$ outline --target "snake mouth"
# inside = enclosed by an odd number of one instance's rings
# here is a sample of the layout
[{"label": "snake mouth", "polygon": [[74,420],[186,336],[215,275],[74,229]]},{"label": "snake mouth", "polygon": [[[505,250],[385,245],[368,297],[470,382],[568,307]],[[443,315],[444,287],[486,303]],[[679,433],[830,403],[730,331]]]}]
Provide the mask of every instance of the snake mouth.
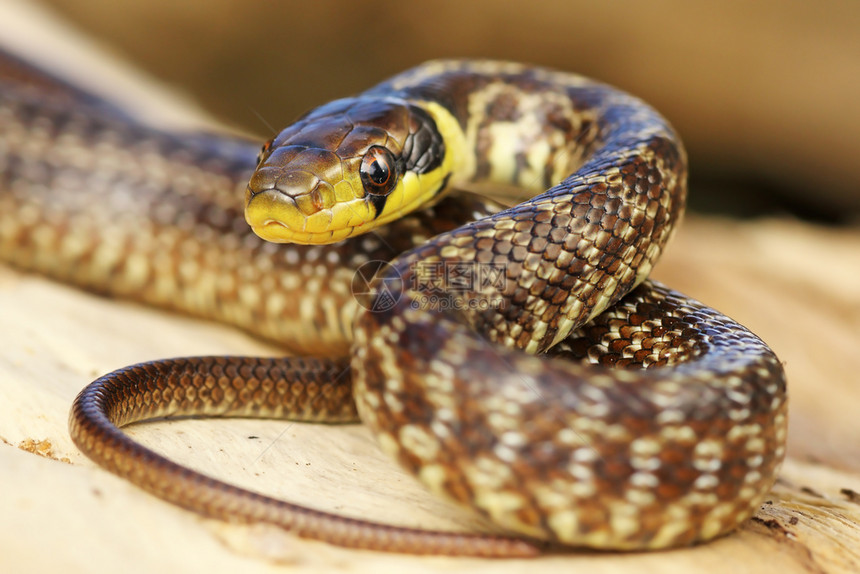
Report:
[{"label": "snake mouth", "polygon": [[338,204],[330,209],[321,209],[311,214],[304,213],[295,199],[275,188],[255,192],[249,188],[246,192],[245,219],[255,234],[267,241],[278,243],[288,243],[310,245],[330,244],[360,233],[365,223],[366,209],[363,201],[354,206],[347,203]]},{"label": "snake mouth", "polygon": [[288,227],[281,222],[276,220],[266,220],[260,225],[251,225],[253,232],[266,241],[277,243],[288,243],[306,245],[315,245],[332,243],[339,239],[334,238],[335,231],[313,233],[301,231],[297,231]]}]

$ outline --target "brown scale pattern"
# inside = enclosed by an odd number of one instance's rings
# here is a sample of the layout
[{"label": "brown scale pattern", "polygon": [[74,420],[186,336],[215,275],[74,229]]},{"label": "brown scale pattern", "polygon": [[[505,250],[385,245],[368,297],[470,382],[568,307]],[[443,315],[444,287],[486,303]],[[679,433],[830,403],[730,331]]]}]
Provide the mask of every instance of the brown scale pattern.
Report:
[{"label": "brown scale pattern", "polygon": [[[725,534],[751,515],[772,484],[784,454],[786,412],[784,376],[778,360],[761,341],[737,324],[658,285],[643,283],[685,207],[686,168],[683,149],[669,126],[652,110],[623,94],[589,84],[567,87],[578,113],[597,118],[598,131],[591,154],[575,173],[540,195],[514,207],[439,236],[393,261],[396,273],[404,279],[394,308],[358,317],[352,364],[359,412],[387,451],[432,489],[482,513],[496,523],[521,534],[568,545],[613,549],[663,548],[694,543]],[[501,262],[506,281],[431,297],[427,286],[412,280],[416,263],[437,260],[447,264]],[[432,89],[458,94],[482,64],[441,64]],[[531,70],[502,79],[523,86],[524,93],[568,84],[552,73]],[[478,139],[478,178],[494,172],[480,167],[492,146]],[[603,371],[557,360],[564,355],[601,364]],[[534,357],[561,342],[553,361]],[[403,91],[420,99],[423,86],[418,81]],[[500,305],[476,309],[469,301],[496,300]],[[448,103],[451,110],[473,109],[472,105]],[[605,370],[614,363],[629,369]]]},{"label": "brown scale pattern", "polygon": [[599,366],[638,369],[668,366],[692,360],[702,352],[705,341],[693,315],[683,315],[676,306],[640,288],[624,298],[613,307],[571,334],[563,341],[550,350],[551,356],[583,361]]},{"label": "brown scale pattern", "polygon": [[[525,556],[541,551],[534,538],[567,545],[622,549],[664,548],[718,537],[749,517],[773,482],[784,453],[786,402],[784,374],[772,352],[751,333],[714,311],[644,279],[683,211],[686,170],[681,144],[662,118],[636,99],[578,77],[519,66],[484,62],[441,62],[416,68],[366,93],[440,102],[458,118],[474,152],[472,179],[496,178],[494,129],[502,123],[538,121],[523,133],[513,177],[522,180],[540,147],[576,172],[539,196],[505,211],[470,198],[450,199],[372,235],[323,248],[266,245],[247,232],[235,203],[253,166],[256,146],[221,136],[179,136],[134,123],[110,107],[40,75],[47,97],[6,85],[0,94],[0,254],[3,260],[87,288],[228,322],[306,353],[343,354],[352,337],[356,305],[348,290],[355,267],[370,259],[391,260],[402,281],[394,307],[358,315],[351,359],[262,359],[211,357],[168,360],[132,366],[102,377],[81,392],[70,414],[70,432],[81,449],[102,465],[156,495],[203,514],[230,520],[271,522],[305,536],[351,547],[418,553]],[[353,421],[357,410],[388,451],[430,487],[491,518],[522,540],[403,529],[330,515],[232,487],[184,468],[134,443],[117,428],[130,422],[171,415],[285,417],[303,420]],[[502,280],[440,294],[414,278],[417,262],[502,266]],[[27,75],[27,68],[15,63],[15,80]],[[498,311],[467,303],[498,302]],[[543,165],[542,182],[558,179]],[[428,295],[437,296],[437,309],[426,306]]]},{"label": "brown scale pattern", "polygon": [[[680,332],[690,334],[688,357],[672,367],[619,371],[529,356],[475,339],[456,317],[445,316],[437,323],[412,310],[408,300],[390,313],[402,321],[382,321],[382,334],[368,342],[368,354],[388,355],[384,361],[353,363],[359,385],[369,380],[367,394],[358,393],[361,418],[383,436],[381,442],[407,468],[426,481],[430,488],[474,508],[501,525],[522,533],[560,543],[620,549],[658,548],[696,543],[726,533],[755,511],[772,483],[784,453],[786,406],[781,366],[772,354],[762,355],[763,343],[715,312],[657,285],[645,284],[623,301],[620,308],[563,343],[558,355],[588,356],[601,365],[614,363],[613,352],[604,353],[605,331],[618,328],[635,340],[643,318],[658,308],[685,326]],[[440,389],[452,384],[441,377],[437,356],[458,360],[453,392],[445,394]],[[396,364],[409,365],[396,391],[375,382],[391,380],[391,367]],[[507,366],[487,377],[489,363]],[[421,441],[407,439],[421,433]]]}]

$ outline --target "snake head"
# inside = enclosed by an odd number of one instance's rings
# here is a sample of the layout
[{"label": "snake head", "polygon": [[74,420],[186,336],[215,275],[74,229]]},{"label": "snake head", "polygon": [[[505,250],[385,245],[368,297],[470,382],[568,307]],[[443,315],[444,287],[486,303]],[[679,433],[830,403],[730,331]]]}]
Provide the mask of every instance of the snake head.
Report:
[{"label": "snake head", "polygon": [[337,100],[312,111],[284,130],[263,147],[257,167],[246,189],[245,217],[255,233],[265,240],[282,243],[319,244],[331,243],[372,230],[439,198],[451,170],[451,161],[446,156],[445,138],[438,128],[436,115],[444,112],[440,106],[426,108],[395,98],[358,97]]}]

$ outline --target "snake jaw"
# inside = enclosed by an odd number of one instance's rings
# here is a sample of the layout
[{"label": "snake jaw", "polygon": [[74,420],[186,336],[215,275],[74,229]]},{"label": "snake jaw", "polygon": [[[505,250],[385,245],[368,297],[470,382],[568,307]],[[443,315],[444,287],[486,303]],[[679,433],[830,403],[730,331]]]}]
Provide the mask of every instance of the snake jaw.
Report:
[{"label": "snake jaw", "polygon": [[275,188],[257,192],[253,191],[249,188],[246,192],[245,218],[255,234],[267,241],[278,243],[289,243],[309,245],[330,244],[362,232],[362,220],[369,215],[363,201],[342,202],[329,209],[321,209],[310,214],[305,213],[299,202]]}]

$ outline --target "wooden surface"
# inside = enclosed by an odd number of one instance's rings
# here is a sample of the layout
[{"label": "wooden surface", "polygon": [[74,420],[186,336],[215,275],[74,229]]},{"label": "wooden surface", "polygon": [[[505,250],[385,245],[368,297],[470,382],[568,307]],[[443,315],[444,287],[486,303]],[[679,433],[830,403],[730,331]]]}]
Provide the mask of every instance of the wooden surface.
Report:
[{"label": "wooden surface", "polygon": [[[527,561],[421,558],[345,550],[297,539],[274,529],[232,526],[203,519],[162,502],[94,466],[75,449],[66,432],[67,409],[77,392],[100,373],[138,361],[180,355],[231,353],[272,354],[278,351],[229,328],[88,294],[0,265],[0,572],[198,571],[213,572],[324,571],[379,572],[516,572],[535,567],[544,572],[856,572],[860,567],[860,390],[855,364],[860,340],[860,230],[819,227],[786,219],[741,222],[693,216],[686,221],[657,270],[655,277],[733,316],[762,336],[786,363],[791,395],[789,456],[776,487],[756,517],[733,535],[697,548],[650,554],[605,554],[574,552]],[[266,421],[182,420],[139,425],[128,430],[135,438],[180,462],[243,486],[322,509],[409,526],[474,530],[482,528],[469,515],[433,498],[381,454],[365,429]]]},{"label": "wooden surface", "polygon": [[[193,566],[201,572],[268,571],[285,562],[311,571],[430,571],[443,566],[448,571],[518,571],[524,561],[490,562],[475,560],[429,559],[350,551],[298,540],[275,531],[225,526],[177,509],[102,471],[78,453],[67,434],[66,419],[70,402],[81,388],[101,372],[142,360],[185,354],[278,352],[228,328],[87,294],[37,277],[0,267],[0,477],[3,518],[0,528],[0,561],[31,571],[102,571],[122,567],[149,571]],[[663,553],[630,555],[575,553],[538,559],[542,571],[750,571],[779,567],[782,572],[852,572],[860,565],[860,388],[851,362],[860,343],[860,232],[834,231],[789,221],[736,222],[700,218],[688,220],[655,275],[734,316],[763,336],[786,363],[791,393],[790,455],[776,488],[757,516],[735,535],[698,548]],[[467,515],[431,497],[383,456],[361,426],[334,427],[274,421],[186,420],[139,425],[129,430],[137,439],[182,462],[238,484],[327,510],[415,526],[446,528],[480,528]]]}]

